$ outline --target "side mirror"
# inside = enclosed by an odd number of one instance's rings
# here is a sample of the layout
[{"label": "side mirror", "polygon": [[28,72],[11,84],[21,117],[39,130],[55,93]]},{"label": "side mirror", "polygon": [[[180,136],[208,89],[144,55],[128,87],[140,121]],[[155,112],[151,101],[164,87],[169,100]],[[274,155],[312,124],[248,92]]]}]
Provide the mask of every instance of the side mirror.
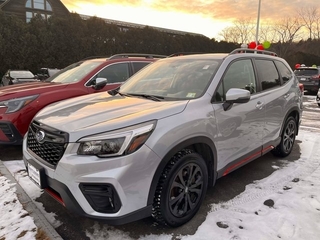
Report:
[{"label": "side mirror", "polygon": [[226,94],[226,100],[223,104],[223,107],[225,111],[229,110],[235,102],[236,103],[247,103],[250,99],[250,92],[247,90],[236,88],[232,88],[228,90]]},{"label": "side mirror", "polygon": [[102,89],[107,83],[107,79],[105,78],[99,78],[99,77],[95,80],[95,84],[93,85],[92,86],[93,89],[98,90]]}]

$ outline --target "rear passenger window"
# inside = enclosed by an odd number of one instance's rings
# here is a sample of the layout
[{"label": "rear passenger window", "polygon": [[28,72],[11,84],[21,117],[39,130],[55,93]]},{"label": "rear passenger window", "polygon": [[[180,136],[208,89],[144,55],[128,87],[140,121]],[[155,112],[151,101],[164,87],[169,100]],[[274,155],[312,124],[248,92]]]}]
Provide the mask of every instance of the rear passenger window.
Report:
[{"label": "rear passenger window", "polygon": [[134,62],[132,63],[134,72],[135,73],[147,65],[151,63],[149,62]]},{"label": "rear passenger window", "polygon": [[276,87],[281,85],[280,78],[278,74],[277,70],[273,61],[268,60],[264,60],[258,59],[260,60],[256,60],[256,64],[258,72],[259,79],[261,83],[262,89],[263,90],[264,90]]},{"label": "rear passenger window", "polygon": [[218,89],[217,90],[215,95],[215,99],[217,102],[224,101],[225,101],[225,96],[227,91],[231,88],[239,88],[247,90],[249,90],[251,94],[255,93],[257,91],[256,84],[255,76],[254,74],[252,62],[250,59],[243,59],[245,60],[241,60],[231,63],[231,64],[226,71]]},{"label": "rear passenger window", "polygon": [[279,61],[275,61],[275,63],[281,76],[283,84],[284,83],[285,83],[290,80],[293,76],[293,72],[283,63]]}]

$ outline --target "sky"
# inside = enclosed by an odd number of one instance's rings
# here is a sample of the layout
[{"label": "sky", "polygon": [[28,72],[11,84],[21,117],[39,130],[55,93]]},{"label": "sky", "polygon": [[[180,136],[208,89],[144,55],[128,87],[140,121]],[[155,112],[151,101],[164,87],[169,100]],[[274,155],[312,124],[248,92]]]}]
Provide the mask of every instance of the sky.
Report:
[{"label": "sky", "polygon": [[[300,129],[296,142],[299,146],[301,154],[299,159],[293,162],[282,159],[284,167],[272,166],[276,171],[267,177],[247,185],[245,191],[229,201],[211,205],[211,210],[194,235],[181,236],[181,240],[231,239],[236,240],[269,240],[273,239],[290,240],[319,240],[320,230],[320,162],[319,134],[305,129]],[[26,214],[15,193],[15,185],[6,178],[0,174],[0,239],[14,240],[23,231],[25,235],[20,240],[30,240],[35,239],[35,227],[34,220]],[[33,201],[43,193],[26,175],[23,160],[12,160],[2,162]],[[102,226],[93,225],[94,232],[86,232],[88,238],[94,240],[106,239],[111,240],[134,240],[125,232],[106,225]],[[34,202],[54,227],[57,227],[63,223],[56,221],[54,213],[47,213],[40,202]],[[173,236],[166,234],[159,235],[148,235],[140,236],[139,240],[171,240]],[[308,103],[316,106],[314,98]],[[320,108],[314,107],[315,112],[320,113]]]},{"label": "sky", "polygon": [[[146,25],[202,34],[210,38],[214,38],[219,40],[219,33],[225,28],[232,25],[235,20],[244,19],[251,19],[257,23],[259,4],[259,0],[158,0],[93,0],[89,1],[85,0],[60,0],[67,7],[70,12],[92,16]],[[320,15],[320,0],[260,0],[260,24],[285,17],[295,17],[298,9],[314,7],[318,9]]]}]

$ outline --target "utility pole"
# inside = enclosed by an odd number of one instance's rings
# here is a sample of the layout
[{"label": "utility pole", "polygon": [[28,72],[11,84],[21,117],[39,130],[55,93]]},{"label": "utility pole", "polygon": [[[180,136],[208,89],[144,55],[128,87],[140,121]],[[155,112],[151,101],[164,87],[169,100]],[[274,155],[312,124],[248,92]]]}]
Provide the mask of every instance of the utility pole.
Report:
[{"label": "utility pole", "polygon": [[258,40],[259,30],[260,16],[261,2],[261,0],[259,0],[258,11],[257,21],[256,32],[256,46],[258,46]]}]

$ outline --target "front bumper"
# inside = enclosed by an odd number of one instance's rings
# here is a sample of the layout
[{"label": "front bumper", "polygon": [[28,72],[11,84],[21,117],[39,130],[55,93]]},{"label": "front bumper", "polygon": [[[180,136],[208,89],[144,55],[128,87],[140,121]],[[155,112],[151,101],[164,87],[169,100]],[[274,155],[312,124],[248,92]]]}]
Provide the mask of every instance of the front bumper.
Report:
[{"label": "front bumper", "polygon": [[21,145],[23,140],[23,137],[17,129],[11,122],[5,121],[0,121],[0,145]]},{"label": "front bumper", "polygon": [[[74,153],[77,148],[78,144],[69,144],[64,155],[54,169],[50,167],[27,150],[26,145],[26,141],[23,142],[23,152],[25,164],[29,163],[44,171],[44,187],[46,191],[68,209],[80,215],[97,219],[102,219],[106,222],[115,225],[126,223],[151,216],[152,206],[147,204],[149,191],[154,173],[160,159],[148,147],[143,146],[136,152],[130,155],[114,158],[103,159],[92,156],[79,156]],[[110,202],[110,198],[112,198],[113,211],[105,211],[106,208],[100,208]],[[95,199],[95,196],[91,195],[92,191],[100,191],[101,189],[105,192],[98,192],[99,199]],[[106,202],[103,202],[102,194],[105,194]],[[83,186],[87,187],[87,193]]]}]

